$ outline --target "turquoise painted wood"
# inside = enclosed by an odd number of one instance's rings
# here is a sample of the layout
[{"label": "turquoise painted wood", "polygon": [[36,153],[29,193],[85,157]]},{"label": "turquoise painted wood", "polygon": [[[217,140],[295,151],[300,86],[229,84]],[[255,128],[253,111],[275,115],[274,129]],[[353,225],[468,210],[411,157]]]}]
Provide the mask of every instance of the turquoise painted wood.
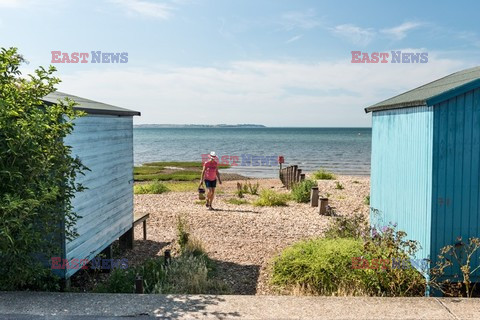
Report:
[{"label": "turquoise painted wood", "polygon": [[407,232],[408,238],[418,240],[422,247],[416,258],[428,258],[430,253],[431,212],[432,151],[433,119],[433,109],[426,107],[414,107],[374,112],[372,116],[372,142],[371,193],[370,204],[373,209],[371,213],[371,224],[380,227],[396,222],[398,229]]},{"label": "turquoise painted wood", "polygon": [[[77,229],[79,237],[65,243],[65,258],[69,260],[74,259],[92,259],[105,248],[131,228],[133,220],[133,117],[127,116],[88,115],[76,120],[74,131],[71,135],[65,138],[65,144],[72,146],[72,153],[78,156],[91,171],[86,172],[85,176],[80,176],[77,181],[89,189],[76,195],[73,201],[75,211],[82,217],[77,222]],[[69,269],[63,276],[67,278],[79,270]]]},{"label": "turquoise painted wood", "polygon": [[[456,243],[459,236],[465,242],[471,237],[480,237],[479,185],[480,175],[480,88],[463,93],[434,105],[434,137],[433,141],[434,151],[433,165],[432,228],[432,257],[435,264],[437,254],[442,247]],[[458,271],[450,268],[445,275],[449,276]],[[480,281],[478,273],[471,280]],[[479,256],[477,255],[474,259],[478,267]]]},{"label": "turquoise painted wood", "polygon": [[[409,239],[418,240],[422,248],[416,258],[429,258],[433,267],[436,263],[437,257],[443,247],[457,243],[460,236],[465,244],[470,237],[480,237],[480,90],[469,85],[467,90],[463,88],[441,96],[443,100],[437,97],[427,101],[428,106],[405,108],[373,112],[372,123],[371,205],[372,209],[371,220],[372,225],[381,226],[391,221],[398,224],[398,229],[406,231]],[[446,270],[445,276],[453,280],[453,274],[460,274],[458,267]],[[473,257],[472,269],[480,264],[480,254]],[[477,272],[470,279],[475,282],[480,281],[480,276]]]}]

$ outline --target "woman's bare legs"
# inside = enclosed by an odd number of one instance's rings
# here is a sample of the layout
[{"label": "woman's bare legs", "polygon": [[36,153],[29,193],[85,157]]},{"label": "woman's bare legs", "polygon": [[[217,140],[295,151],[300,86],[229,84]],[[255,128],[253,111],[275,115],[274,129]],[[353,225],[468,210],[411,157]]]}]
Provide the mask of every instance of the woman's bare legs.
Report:
[{"label": "woman's bare legs", "polygon": [[208,188],[207,199],[207,203],[211,208],[212,204],[214,198],[215,188]]}]

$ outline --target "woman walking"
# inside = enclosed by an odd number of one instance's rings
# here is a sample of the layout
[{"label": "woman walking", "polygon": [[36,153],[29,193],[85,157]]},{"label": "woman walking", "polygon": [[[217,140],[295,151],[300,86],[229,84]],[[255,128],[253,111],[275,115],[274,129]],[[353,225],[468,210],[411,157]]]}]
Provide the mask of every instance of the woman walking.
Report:
[{"label": "woman walking", "polygon": [[200,188],[205,180],[205,185],[208,191],[207,193],[206,206],[209,210],[214,210],[212,204],[214,197],[217,179],[218,179],[219,184],[222,184],[219,171],[218,170],[218,159],[215,152],[213,150],[209,156],[207,161],[204,162],[201,176]]}]

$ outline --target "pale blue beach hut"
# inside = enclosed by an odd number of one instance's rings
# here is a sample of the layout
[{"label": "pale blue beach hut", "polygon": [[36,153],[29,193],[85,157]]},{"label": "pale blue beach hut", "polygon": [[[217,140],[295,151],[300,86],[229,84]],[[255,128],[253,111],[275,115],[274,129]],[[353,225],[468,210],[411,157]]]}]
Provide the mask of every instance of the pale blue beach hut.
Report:
[{"label": "pale blue beach hut", "polygon": [[[73,155],[78,156],[84,165],[90,169],[84,176],[79,176],[77,182],[81,183],[88,189],[76,195],[73,202],[75,212],[81,216],[76,225],[79,236],[72,241],[63,240],[63,258],[69,261],[85,259],[91,260],[120,237],[132,228],[133,217],[133,116],[139,116],[140,112],[130,110],[90,100],[59,92],[54,92],[43,99],[47,104],[56,103],[59,99],[70,98],[79,104],[74,108],[86,112],[86,116],[76,119],[73,133],[65,138],[65,144],[71,146]],[[76,272],[79,268],[67,268],[60,270],[55,270],[61,277],[67,279]]]},{"label": "pale blue beach hut", "polygon": [[[430,259],[435,265],[437,256],[442,247],[456,243],[459,236],[465,241],[470,237],[480,237],[480,187],[480,66],[452,74],[366,108],[366,112],[372,112],[371,203],[371,207],[379,213],[371,213],[371,223],[377,225],[385,225],[391,222],[398,223],[398,229],[406,231],[409,239],[418,240],[422,247],[417,258],[422,259]],[[480,279],[477,273],[472,280],[477,283]],[[449,268],[447,276],[452,276],[453,271]]]}]

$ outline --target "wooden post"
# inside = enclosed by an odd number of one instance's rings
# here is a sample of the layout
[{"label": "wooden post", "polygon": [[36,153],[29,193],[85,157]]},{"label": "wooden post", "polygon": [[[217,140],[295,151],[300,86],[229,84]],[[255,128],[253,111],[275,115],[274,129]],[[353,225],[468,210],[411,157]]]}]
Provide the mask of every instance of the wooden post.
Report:
[{"label": "wooden post", "polygon": [[286,168],[286,186],[288,190],[290,187],[290,176],[291,168],[290,166]]},{"label": "wooden post", "polygon": [[319,188],[317,187],[313,187],[311,188],[310,203],[311,207],[316,207],[318,206],[319,196]]},{"label": "wooden post", "polygon": [[147,229],[146,218],[143,222],[143,239],[146,240],[147,240]]},{"label": "wooden post", "polygon": [[320,198],[319,209],[319,214],[322,215],[326,215],[327,212],[326,211],[328,204],[328,198]]},{"label": "wooden post", "polygon": [[297,170],[296,181],[297,183],[301,182],[301,178],[302,170],[300,169]]},{"label": "wooden post", "polygon": [[292,186],[297,183],[296,177],[297,177],[298,166],[296,165],[294,165],[293,168],[293,173]]},{"label": "wooden post", "polygon": [[143,284],[143,280],[141,276],[137,275],[135,281],[135,293],[139,294],[143,294],[144,292]]},{"label": "wooden post", "polygon": [[300,181],[304,181],[305,179],[305,174],[303,173],[301,173],[300,177]]},{"label": "wooden post", "polygon": [[133,249],[134,232],[133,223],[131,228],[127,231],[121,237],[120,235],[119,241],[120,249],[122,250],[129,249]]}]

